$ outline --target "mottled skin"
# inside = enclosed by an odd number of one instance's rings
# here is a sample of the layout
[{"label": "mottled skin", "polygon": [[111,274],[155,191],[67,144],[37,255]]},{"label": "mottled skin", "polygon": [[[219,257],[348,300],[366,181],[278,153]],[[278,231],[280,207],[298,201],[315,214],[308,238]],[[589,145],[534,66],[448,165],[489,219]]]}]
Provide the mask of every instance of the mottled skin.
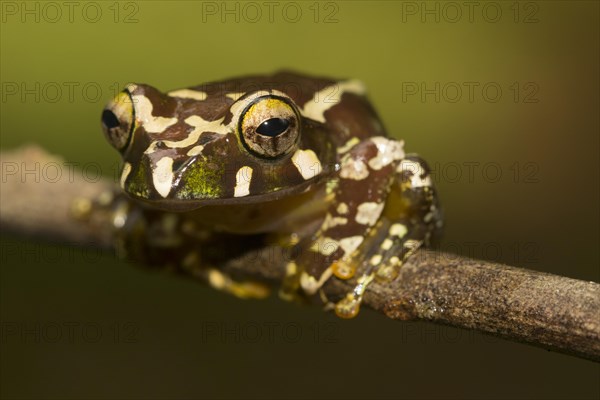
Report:
[{"label": "mottled skin", "polygon": [[351,279],[361,264],[365,266],[354,291],[335,305],[336,313],[342,317],[356,316],[365,288],[372,279],[394,279],[403,261],[420,245],[427,244],[441,226],[441,216],[427,166],[416,156],[404,155],[403,142],[387,138],[383,126],[365,95],[362,83],[352,80],[340,81],[285,72],[268,76],[250,76],[163,93],[147,85],[131,84],[106,106],[102,119],[103,128],[110,143],[121,152],[124,164],[120,185],[127,196],[117,195],[112,203],[118,243],[124,254],[136,261],[186,270],[207,279],[211,285],[242,297],[266,295],[265,288],[255,283],[234,281],[214,268],[219,261],[274,240],[296,245],[280,293],[285,298],[316,294],[327,279]]}]

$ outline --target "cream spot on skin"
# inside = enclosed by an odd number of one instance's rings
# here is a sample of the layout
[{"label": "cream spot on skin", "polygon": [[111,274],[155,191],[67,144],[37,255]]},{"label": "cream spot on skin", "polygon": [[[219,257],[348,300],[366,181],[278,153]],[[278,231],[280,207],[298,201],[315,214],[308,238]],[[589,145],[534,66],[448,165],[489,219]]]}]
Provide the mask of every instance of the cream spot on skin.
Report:
[{"label": "cream spot on skin", "polygon": [[196,100],[201,101],[205,100],[207,97],[207,93],[206,93],[202,91],[198,91],[187,89],[180,89],[182,90],[177,90],[169,92],[168,95],[172,97],[184,98],[188,99],[192,99]]},{"label": "cream spot on skin", "polygon": [[337,149],[337,154],[341,154],[345,153],[351,149],[357,144],[361,141],[356,137],[352,137],[354,138],[349,139],[345,144]]},{"label": "cream spot on skin", "polygon": [[384,206],[384,203],[366,202],[359,205],[357,209],[357,213],[355,219],[359,224],[372,226],[376,223],[380,216]]},{"label": "cream spot on skin", "polygon": [[401,263],[401,262],[399,258],[400,257],[395,256],[391,257],[389,261],[390,265],[396,266],[397,265]]},{"label": "cream spot on skin", "polygon": [[229,125],[223,125],[222,123],[225,117],[216,120],[210,121],[205,120],[200,116],[196,115],[192,115],[184,120],[185,123],[193,127],[197,130],[201,129],[204,132],[212,132],[220,134],[225,134],[229,132]]},{"label": "cream spot on skin", "polygon": [[195,128],[185,139],[178,141],[163,141],[163,145],[169,148],[182,148],[190,146],[196,143],[203,132],[211,132],[224,135],[229,131],[229,126],[222,124],[224,117],[214,121],[207,121],[196,115],[192,115],[184,120],[185,123]]},{"label": "cream spot on skin", "polygon": [[125,162],[123,166],[123,168],[120,179],[120,187],[124,189],[125,187],[125,182],[131,171],[132,167],[132,166],[129,162]]},{"label": "cream spot on skin", "polygon": [[233,100],[234,101],[236,101],[246,93],[244,92],[235,92],[231,93],[227,93],[225,96]]},{"label": "cream spot on skin", "polygon": [[401,173],[404,171],[408,171],[412,173],[410,180],[412,188],[423,187],[427,187],[432,186],[431,176],[427,175],[423,178],[420,177],[426,172],[421,165],[417,162],[410,160],[405,159],[400,162],[397,168],[397,172]]},{"label": "cream spot on skin", "polygon": [[203,145],[199,145],[190,149],[186,154],[188,156],[195,156],[202,153],[202,151],[204,148],[204,146]]},{"label": "cream spot on skin", "polygon": [[382,256],[380,255],[374,255],[370,260],[370,264],[374,266],[375,266],[380,264],[382,260]]},{"label": "cream spot on skin", "polygon": [[374,137],[370,139],[376,146],[378,150],[377,156],[369,160],[369,166],[375,170],[379,170],[384,167],[395,161],[403,159],[405,155],[403,148],[404,142],[402,141],[390,140],[383,137]]},{"label": "cream spot on skin", "polygon": [[298,149],[294,154],[291,159],[293,164],[295,165],[299,172],[305,180],[311,179],[319,175],[322,171],[322,167],[320,161],[316,155],[313,150],[302,150]]},{"label": "cream spot on skin", "polygon": [[344,225],[348,222],[347,218],[341,217],[334,217],[330,214],[327,214],[325,220],[322,225],[322,230],[324,231],[339,225]]},{"label": "cream spot on skin", "polygon": [[126,223],[128,218],[129,213],[128,206],[125,204],[120,204],[114,212],[112,220],[113,226],[118,229],[122,228]]},{"label": "cream spot on skin", "polygon": [[382,244],[381,247],[383,250],[388,250],[392,247],[393,243],[393,241],[389,239],[385,239]]},{"label": "cream spot on skin", "polygon": [[340,171],[340,178],[346,179],[357,180],[357,181],[365,179],[369,176],[368,166],[361,160],[357,160],[353,158],[349,158],[344,162],[342,167]]},{"label": "cream spot on skin", "polygon": [[286,265],[286,275],[289,276],[296,274],[298,268],[296,263],[293,260]]},{"label": "cream spot on skin", "polygon": [[430,212],[426,214],[423,219],[424,222],[428,223],[432,220],[433,216],[433,214],[434,213]]},{"label": "cream spot on skin", "polygon": [[213,288],[220,289],[224,288],[227,282],[226,278],[223,273],[220,272],[215,269],[210,269],[208,275],[208,280],[210,284]]},{"label": "cream spot on skin", "polygon": [[301,112],[306,117],[320,122],[325,123],[324,113],[332,107],[340,103],[343,93],[351,93],[359,95],[365,94],[366,90],[364,84],[357,80],[349,80],[347,81],[338,82],[319,91],[314,94],[312,99],[306,103]]},{"label": "cream spot on skin", "polygon": [[303,289],[308,295],[312,295],[332,276],[332,272],[331,268],[327,268],[320,277],[318,281],[312,276],[311,276],[305,272],[302,273],[300,279],[300,284]]},{"label": "cream spot on skin", "polygon": [[152,174],[153,183],[156,190],[163,198],[167,196],[171,190],[172,184],[174,178],[172,168],[173,163],[173,159],[169,157],[163,157],[157,162]]},{"label": "cream spot on skin", "polygon": [[406,226],[402,224],[396,223],[391,226],[389,230],[389,234],[393,236],[397,236],[401,238],[407,233],[407,228]]},{"label": "cream spot on skin", "polygon": [[249,195],[250,191],[250,185],[252,177],[253,169],[247,166],[244,166],[239,169],[236,174],[236,184],[234,190],[234,197],[243,197]]},{"label": "cream spot on skin", "polygon": [[348,210],[348,205],[345,203],[343,202],[339,204],[337,208],[337,212],[342,215],[346,214],[347,213],[349,209]]},{"label": "cream spot on skin", "polygon": [[154,153],[157,149],[158,142],[154,141],[156,142],[152,142],[144,152],[144,154],[149,154]]},{"label": "cream spot on skin", "polygon": [[177,118],[156,117],[152,115],[153,105],[147,97],[143,95],[133,95],[133,101],[135,105],[136,119],[139,125],[143,126],[148,133],[160,133],[177,122]]},{"label": "cream spot on skin", "polygon": [[407,240],[403,245],[403,247],[414,251],[415,250],[419,248],[421,246],[422,242],[418,240],[410,239],[412,240]]},{"label": "cream spot on skin", "polygon": [[312,247],[312,251],[317,252],[323,255],[328,256],[334,253],[339,247],[339,243],[335,240],[331,238],[327,237],[321,237],[315,241]]},{"label": "cream spot on skin", "polygon": [[362,236],[357,235],[357,236],[348,237],[340,240],[339,242],[340,246],[344,252],[344,256],[350,255],[352,253],[358,248],[365,238]]}]

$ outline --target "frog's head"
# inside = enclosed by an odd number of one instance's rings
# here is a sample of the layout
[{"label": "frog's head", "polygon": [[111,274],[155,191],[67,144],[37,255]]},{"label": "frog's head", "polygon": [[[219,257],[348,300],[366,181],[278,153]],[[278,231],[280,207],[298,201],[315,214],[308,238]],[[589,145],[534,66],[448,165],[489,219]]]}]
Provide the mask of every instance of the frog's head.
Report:
[{"label": "frog's head", "polygon": [[250,203],[280,198],[307,190],[326,175],[326,170],[335,167],[336,144],[331,142],[327,124],[322,119],[324,110],[335,104],[308,104],[316,92],[333,82],[312,80],[289,85],[289,74],[271,76],[280,78],[267,82],[267,77],[256,77],[214,83],[192,88],[163,93],[148,85],[132,84],[108,103],[102,114],[102,126],[108,141],[121,153],[124,163],[121,178],[121,187],[131,196],[170,209],[190,209],[206,204]]}]

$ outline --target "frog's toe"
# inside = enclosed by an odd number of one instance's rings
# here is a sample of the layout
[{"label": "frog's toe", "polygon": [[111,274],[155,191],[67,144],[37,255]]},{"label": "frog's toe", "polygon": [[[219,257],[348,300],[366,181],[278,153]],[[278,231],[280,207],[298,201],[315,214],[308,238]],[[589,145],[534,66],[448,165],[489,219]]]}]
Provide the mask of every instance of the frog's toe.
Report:
[{"label": "frog's toe", "polygon": [[346,280],[350,279],[355,276],[356,270],[356,266],[349,263],[343,260],[337,260],[332,263],[331,268],[333,275],[339,279]]},{"label": "frog's toe", "polygon": [[336,303],[335,308],[335,312],[338,317],[346,319],[354,318],[359,312],[361,303],[362,303],[364,293],[367,287],[374,278],[374,273],[362,275],[357,281],[355,288],[351,292],[347,293],[345,297]]},{"label": "frog's toe", "polygon": [[401,260],[397,257],[391,257],[389,264],[384,265],[376,271],[376,280],[384,282],[390,282],[394,280],[399,274],[399,268],[401,265]]},{"label": "frog's toe", "polygon": [[355,317],[358,313],[360,309],[361,300],[355,298],[355,297],[352,293],[348,293],[345,298],[336,303],[334,309],[337,316],[344,319],[350,319]]}]

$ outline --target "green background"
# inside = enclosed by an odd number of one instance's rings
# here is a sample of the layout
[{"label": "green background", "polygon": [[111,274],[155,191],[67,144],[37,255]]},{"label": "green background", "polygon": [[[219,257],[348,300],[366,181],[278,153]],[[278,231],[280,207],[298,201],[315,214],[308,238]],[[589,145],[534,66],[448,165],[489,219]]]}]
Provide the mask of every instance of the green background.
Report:
[{"label": "green background", "polygon": [[[130,81],[149,83],[164,91],[233,76],[289,68],[308,73],[362,79],[390,135],[405,139],[407,151],[418,152],[433,166],[448,221],[442,248],[458,253],[585,280],[599,281],[599,7],[597,2],[478,2],[471,17],[462,2],[312,2],[276,3],[271,21],[263,2],[256,3],[263,13],[236,1],[225,4],[234,14],[224,13],[222,2],[112,2],[76,3],[71,21],[63,4],[61,15],[41,2],[3,2],[1,34],[1,147],[6,150],[34,142],[70,161],[101,168],[106,176],[113,175],[118,155],[105,143],[99,124],[100,109],[115,91]],[[353,398],[430,397],[453,398],[599,398],[599,364],[466,331],[419,323],[398,323],[366,310],[353,321],[341,321],[318,310],[287,304],[273,298],[263,302],[237,300],[190,281],[136,269],[107,255],[20,241],[2,236],[1,289],[2,345],[1,395],[7,398],[127,398],[236,397],[293,398],[320,397]],[[10,324],[40,332],[40,338],[7,334]],[[51,344],[55,323],[63,337]],[[66,323],[74,327],[73,341],[67,337]],[[223,337],[213,334],[214,328],[227,331]],[[34,14],[20,14],[28,6]]]}]

